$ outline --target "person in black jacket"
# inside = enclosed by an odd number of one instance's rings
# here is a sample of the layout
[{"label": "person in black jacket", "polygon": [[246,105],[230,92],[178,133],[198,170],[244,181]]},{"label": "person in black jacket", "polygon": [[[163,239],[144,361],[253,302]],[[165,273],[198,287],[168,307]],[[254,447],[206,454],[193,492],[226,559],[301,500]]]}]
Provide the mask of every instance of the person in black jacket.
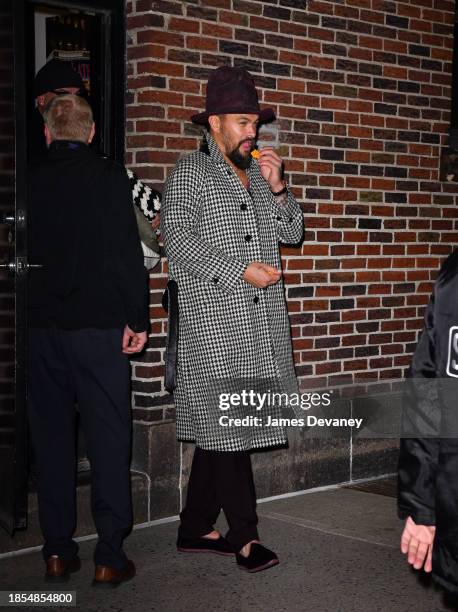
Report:
[{"label": "person in black jacket", "polygon": [[131,417],[129,356],[142,350],[146,342],[149,325],[146,276],[126,169],[115,162],[97,157],[87,146],[95,133],[92,112],[87,102],[78,96],[64,95],[53,98],[45,113],[45,128],[48,156],[32,166],[29,173],[29,261],[35,265],[30,274],[29,291],[29,337],[28,416],[36,465],[40,524],[45,540],[43,549],[47,580],[63,580],[79,568],[78,547],[72,536],[76,525],[75,488],[75,400],[78,406],[91,465],[92,495],[92,513],[99,538],[94,552],[95,570],[94,584],[117,584],[134,576],[135,567],[122,550],[123,541],[132,526],[130,481]]},{"label": "person in black jacket", "polygon": [[458,594],[458,410],[458,249],[443,264],[425,313],[425,326],[414,353],[407,383],[407,392],[405,396],[403,437],[401,443],[398,473],[398,514],[406,523],[401,538],[401,549],[412,566],[432,573],[434,580],[452,594]]}]

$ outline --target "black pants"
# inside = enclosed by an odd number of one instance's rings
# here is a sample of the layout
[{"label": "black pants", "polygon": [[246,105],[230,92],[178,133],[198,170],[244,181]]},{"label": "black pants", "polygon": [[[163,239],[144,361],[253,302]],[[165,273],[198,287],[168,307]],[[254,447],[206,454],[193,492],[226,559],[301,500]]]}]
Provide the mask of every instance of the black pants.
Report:
[{"label": "black pants", "polygon": [[94,563],[124,569],[127,559],[121,546],[132,525],[132,511],[130,481],[131,434],[130,370],[128,358],[121,352],[122,330],[108,330],[86,329],[79,330],[31,329],[29,335],[28,414],[32,442],[37,471],[39,516],[44,539],[43,555],[45,560],[54,554],[68,560],[76,554],[78,546],[72,538],[76,525],[76,477],[75,421],[77,400],[91,468],[91,508],[99,539],[94,554]]},{"label": "black pants", "polygon": [[252,471],[250,454],[246,451],[229,452],[207,451],[196,446],[188,485],[186,506],[180,514],[181,523],[179,530],[179,537],[200,537],[211,532],[221,509],[224,511],[229,527],[226,538],[237,552],[251,540],[258,539],[256,505],[256,497]]}]

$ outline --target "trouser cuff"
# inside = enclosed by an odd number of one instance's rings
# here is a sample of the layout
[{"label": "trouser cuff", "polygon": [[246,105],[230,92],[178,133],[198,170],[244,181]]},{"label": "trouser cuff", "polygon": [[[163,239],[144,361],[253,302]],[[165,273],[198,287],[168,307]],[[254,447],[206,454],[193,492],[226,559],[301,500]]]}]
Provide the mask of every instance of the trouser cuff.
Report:
[{"label": "trouser cuff", "polygon": [[233,532],[230,530],[225,536],[230,545],[233,547],[236,552],[238,552],[250,541],[259,539],[258,531],[256,526],[248,526]]}]

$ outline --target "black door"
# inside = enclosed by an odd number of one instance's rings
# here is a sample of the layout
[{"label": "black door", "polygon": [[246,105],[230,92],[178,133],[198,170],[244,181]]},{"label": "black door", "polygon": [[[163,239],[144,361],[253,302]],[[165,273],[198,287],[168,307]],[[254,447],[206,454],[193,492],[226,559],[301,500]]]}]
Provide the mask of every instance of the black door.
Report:
[{"label": "black door", "polygon": [[0,217],[0,427],[0,525],[10,532],[26,526],[27,508],[27,452],[25,414],[25,384],[26,284],[27,261],[26,244],[26,200],[25,196],[26,174],[25,118],[25,83],[23,53],[18,53],[24,46],[24,21],[21,3],[14,0],[0,0]]},{"label": "black door", "polygon": [[[123,162],[124,151],[125,16],[125,0],[0,0],[0,525],[10,533],[27,526],[28,453],[25,404],[26,396],[26,294],[29,266],[26,249],[27,209],[26,194],[27,142],[31,111],[34,107],[33,82],[37,67],[38,50],[47,60],[51,51],[78,62],[90,85],[90,99],[98,126],[98,148],[103,154]],[[83,45],[89,53],[80,54]]]}]

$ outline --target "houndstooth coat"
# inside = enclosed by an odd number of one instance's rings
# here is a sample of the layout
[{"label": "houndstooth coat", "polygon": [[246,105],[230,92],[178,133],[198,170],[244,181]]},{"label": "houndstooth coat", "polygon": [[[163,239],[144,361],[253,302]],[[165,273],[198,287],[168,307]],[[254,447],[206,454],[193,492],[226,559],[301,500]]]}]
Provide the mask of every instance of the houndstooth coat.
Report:
[{"label": "houndstooth coat", "polygon": [[221,451],[237,451],[286,443],[285,429],[276,427],[214,427],[209,424],[209,388],[214,380],[264,379],[281,381],[282,388],[297,389],[292,353],[289,324],[282,280],[266,289],[257,289],[242,279],[247,264],[256,260],[280,268],[279,241],[286,244],[299,243],[303,232],[303,213],[291,193],[283,206],[278,203],[262,176],[257,162],[253,162],[248,170],[250,193],[246,190],[211,136],[206,133],[208,150],[191,153],[179,161],[166,181],[162,203],[161,220],[164,245],[169,265],[169,277],[177,281],[179,301],[179,326],[177,384],[175,391],[178,439],[193,441],[203,449]]}]

